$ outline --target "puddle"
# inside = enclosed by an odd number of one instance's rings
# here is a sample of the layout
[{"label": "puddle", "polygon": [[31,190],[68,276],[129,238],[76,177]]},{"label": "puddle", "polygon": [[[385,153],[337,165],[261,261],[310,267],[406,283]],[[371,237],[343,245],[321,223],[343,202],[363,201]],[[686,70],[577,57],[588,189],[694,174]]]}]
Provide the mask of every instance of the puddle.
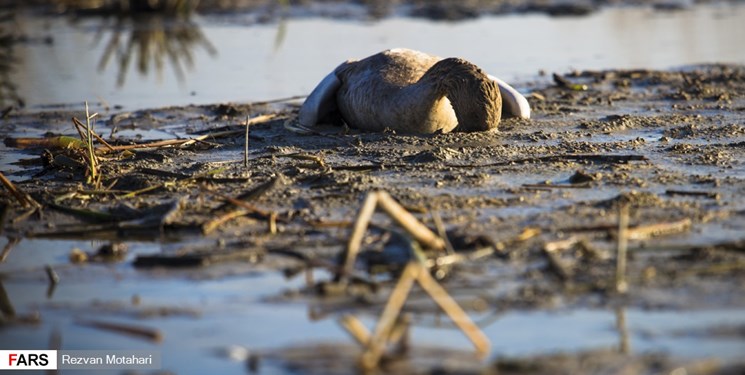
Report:
[{"label": "puddle", "polygon": [[[550,17],[543,15],[489,16],[465,22],[448,23],[396,17],[374,22],[360,22],[315,18],[291,18],[278,23],[246,26],[245,15],[196,17],[190,21],[173,24],[153,18],[136,26],[92,19],[73,21],[63,17],[41,18],[19,15],[17,22],[21,30],[35,40],[52,35],[54,42],[50,44],[33,43],[16,45],[14,52],[17,60],[11,79],[29,109],[58,108],[58,105],[80,107],[84,101],[122,107],[129,110],[174,105],[256,101],[307,94],[325,74],[347,58],[360,58],[387,48],[407,47],[445,56],[463,56],[494,74],[511,81],[524,82],[534,79],[539,71],[564,72],[573,69],[667,68],[702,63],[745,61],[745,50],[736,47],[745,44],[745,5],[696,6],[686,10],[661,12],[646,8],[609,8],[585,17]],[[165,56],[152,53],[157,46],[171,48],[173,55]]]}]

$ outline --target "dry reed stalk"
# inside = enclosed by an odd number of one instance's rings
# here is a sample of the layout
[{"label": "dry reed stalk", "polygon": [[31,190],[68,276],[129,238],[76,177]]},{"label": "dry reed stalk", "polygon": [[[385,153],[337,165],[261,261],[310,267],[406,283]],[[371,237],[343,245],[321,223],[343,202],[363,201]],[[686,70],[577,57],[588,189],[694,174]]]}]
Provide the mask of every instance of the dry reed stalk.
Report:
[{"label": "dry reed stalk", "polygon": [[36,209],[42,206],[30,196],[26,193],[16,187],[11,181],[6,178],[2,172],[0,172],[0,182],[23,207],[28,207]]},{"label": "dry reed stalk", "polygon": [[[71,119],[76,127],[76,129],[81,136],[82,139],[84,139],[83,133],[82,133],[81,129],[86,129],[86,125],[81,123],[81,121],[74,117]],[[111,145],[96,133],[93,131],[92,133],[93,137],[94,137],[110,151],[115,151],[112,145]]]},{"label": "dry reed stalk", "polygon": [[455,251],[447,236],[446,228],[442,219],[438,212],[434,210],[431,210],[430,213],[438,233],[438,234],[445,244],[445,248],[446,252],[450,255],[455,254]]},{"label": "dry reed stalk", "polygon": [[377,191],[377,201],[381,208],[395,221],[419,242],[425,246],[434,250],[443,251],[446,247],[444,240],[425,226],[402,206],[398,203],[385,191]]},{"label": "dry reed stalk", "polygon": [[[465,312],[447,292],[429,273],[426,267],[420,262],[412,261],[404,268],[396,285],[392,291],[371,337],[365,334],[367,330],[361,330],[352,319],[341,322],[359,343],[366,343],[366,349],[360,358],[360,365],[365,369],[371,369],[376,368],[388,344],[400,343],[399,350],[406,350],[407,343],[401,342],[405,338],[410,323],[408,317],[401,317],[401,311],[415,282],[428,294],[473,344],[478,354],[482,357],[489,352],[490,346],[489,340],[479,328],[468,316]],[[368,336],[368,341],[363,339]]]},{"label": "dry reed stalk", "polygon": [[245,131],[245,135],[244,156],[244,166],[247,170],[248,168],[248,164],[249,142],[249,118],[247,114],[246,118]]},{"label": "dry reed stalk", "polygon": [[567,262],[563,261],[557,251],[550,250],[546,247],[543,247],[543,252],[547,259],[551,270],[563,281],[567,281],[571,279],[574,273],[572,267]]},{"label": "dry reed stalk", "polygon": [[[206,192],[212,195],[217,196],[233,205],[244,209],[268,219],[269,219],[272,214],[276,215],[276,213],[263,210],[243,200],[227,196],[218,192],[203,189],[202,191]],[[250,197],[247,199],[251,199]]]},{"label": "dry reed stalk", "polygon": [[93,144],[93,128],[91,123],[91,119],[98,115],[96,113],[90,116],[88,103],[86,100],[85,104],[86,116],[86,138],[88,154],[89,172],[90,174],[88,183],[98,188],[100,184],[100,177],[98,169],[98,161],[95,154]]},{"label": "dry reed stalk", "polygon": [[207,222],[202,225],[202,232],[206,235],[212,232],[224,223],[233,219],[247,215],[251,213],[250,211],[242,209],[238,209],[236,210],[230,211],[211,220]]},{"label": "dry reed stalk", "polygon": [[584,238],[579,236],[573,236],[566,239],[547,242],[544,246],[544,250],[548,252],[559,252],[564,251],[570,249],[577,244],[584,240]]},{"label": "dry reed stalk", "polygon": [[270,113],[272,114],[267,114],[259,115],[249,119],[247,116],[246,124],[244,125],[248,126],[255,125],[263,123],[265,123],[274,119],[280,115],[276,113]]},{"label": "dry reed stalk", "polygon": [[388,340],[388,345],[397,345],[398,354],[408,351],[409,343],[409,336],[411,321],[411,314],[407,313],[400,315],[390,333],[390,336]]},{"label": "dry reed stalk", "polygon": [[490,348],[490,344],[489,340],[451,296],[447,292],[427,271],[422,264],[417,263],[418,270],[417,275],[417,279],[420,285],[440,307],[461,330],[473,344],[475,348],[480,355],[484,355],[488,353]]},{"label": "dry reed stalk", "polygon": [[368,329],[354,316],[350,314],[346,314],[340,318],[339,322],[345,329],[355,340],[359,344],[364,347],[369,343],[370,339],[370,333]]},{"label": "dry reed stalk", "polygon": [[359,212],[346,248],[345,260],[340,274],[336,276],[337,281],[341,280],[352,273],[357,255],[360,249],[362,240],[371,220],[377,205],[378,197],[377,193],[373,192],[367,195]]},{"label": "dry reed stalk", "polygon": [[272,211],[269,215],[268,220],[268,229],[269,233],[273,235],[277,233],[277,213]]},{"label": "dry reed stalk", "polygon": [[14,320],[16,317],[16,312],[2,282],[2,279],[0,279],[0,320]]},{"label": "dry reed stalk", "polygon": [[641,240],[656,236],[678,233],[680,233],[690,229],[692,222],[688,217],[674,222],[660,223],[642,226],[636,226],[638,227],[628,229],[626,233],[626,237],[631,240]]},{"label": "dry reed stalk", "polygon": [[325,162],[321,157],[314,155],[307,154],[297,152],[299,153],[282,154],[273,156],[278,157],[290,158],[300,160],[307,160],[315,162],[322,169],[327,169],[328,167]]},{"label": "dry reed stalk", "polygon": [[619,208],[619,221],[617,245],[617,259],[615,281],[616,291],[619,293],[626,293],[628,289],[628,284],[626,278],[626,266],[627,258],[628,238],[629,210],[627,205],[621,205]]},{"label": "dry reed stalk", "polygon": [[0,254],[0,263],[3,263],[14,247],[16,245],[21,241],[21,238],[17,237],[8,237],[8,241]]},{"label": "dry reed stalk", "polygon": [[418,263],[410,262],[404,269],[397,284],[393,290],[377,324],[374,332],[367,344],[367,349],[362,355],[360,359],[360,365],[365,369],[373,369],[377,366],[381,357],[392,328],[402,308],[413,285],[422,269]]}]

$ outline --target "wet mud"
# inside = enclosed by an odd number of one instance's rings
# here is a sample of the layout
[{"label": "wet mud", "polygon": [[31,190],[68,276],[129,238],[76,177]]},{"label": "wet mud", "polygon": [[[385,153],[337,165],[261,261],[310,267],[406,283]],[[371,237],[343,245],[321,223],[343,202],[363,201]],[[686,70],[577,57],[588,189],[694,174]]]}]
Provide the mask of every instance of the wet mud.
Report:
[{"label": "wet mud", "polygon": [[[163,108],[103,115],[95,129],[114,146],[154,141],[152,129],[199,140],[182,145],[102,153],[100,158],[101,188],[90,188],[79,150],[44,147],[24,147],[3,173],[43,207],[31,215],[4,189],[1,196],[5,237],[103,239],[114,243],[138,240],[174,242],[173,251],[138,256],[131,265],[139,269],[196,267],[205,272],[215,263],[262,264],[265,271],[294,275],[313,268],[334,269],[346,247],[352,226],[367,193],[382,189],[434,231],[439,219],[460,262],[435,266],[434,274],[466,311],[501,313],[534,309],[621,308],[687,310],[710,309],[742,309],[745,305],[745,109],[745,66],[707,65],[664,71],[581,71],[517,85],[528,97],[534,112],[531,120],[503,120],[498,132],[421,135],[366,133],[336,125],[322,125],[311,134],[295,134],[283,126],[296,112],[300,101]],[[353,311],[374,316],[380,312],[400,268],[409,260],[410,238],[389,217],[379,212],[374,215],[355,268],[367,278],[339,291],[330,287],[323,276],[309,277],[307,287],[267,298],[269,303],[313,302],[322,315]],[[622,372],[653,373],[685,364],[679,359],[646,355],[605,357],[580,353],[523,359],[502,359],[486,366],[495,373],[535,374],[542,373],[599,373],[577,369],[595,361]],[[21,137],[45,138],[71,134],[72,117],[84,118],[84,112],[48,112],[36,113],[9,112],[3,120],[4,159]],[[355,361],[328,361],[291,348],[271,356],[291,368],[300,367],[314,373],[328,373],[336,365],[344,373]],[[619,291],[617,252],[620,237],[629,239],[624,293]],[[688,373],[735,373],[738,363],[701,362]],[[118,261],[112,248],[71,256],[73,262]],[[484,373],[465,360],[463,366],[447,370],[432,364],[415,367],[424,373]],[[432,314],[438,307],[417,293],[405,309],[414,314]],[[244,122],[250,120],[247,165],[244,159]],[[725,329],[742,341],[743,326]],[[629,228],[618,228],[625,216]],[[410,362],[399,373],[410,373]],[[714,330],[694,334],[717,335]]]}]

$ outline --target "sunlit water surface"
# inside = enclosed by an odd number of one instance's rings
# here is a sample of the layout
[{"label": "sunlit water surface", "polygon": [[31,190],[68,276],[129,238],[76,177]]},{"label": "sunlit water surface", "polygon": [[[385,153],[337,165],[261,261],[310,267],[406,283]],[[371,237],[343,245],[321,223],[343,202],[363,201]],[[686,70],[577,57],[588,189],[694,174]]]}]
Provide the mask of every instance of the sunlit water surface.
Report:
[{"label": "sunlit water surface", "polygon": [[394,18],[368,22],[315,18],[294,18],[271,24],[247,25],[246,15],[198,17],[177,27],[165,28],[166,20],[154,19],[142,22],[134,31],[130,22],[103,21],[97,18],[72,21],[64,17],[39,19],[20,16],[17,25],[33,38],[53,37],[53,44],[34,43],[17,45],[16,53],[19,63],[12,77],[30,108],[60,104],[78,106],[85,100],[124,106],[127,110],[175,105],[255,101],[307,94],[324,75],[348,58],[360,58],[388,48],[407,47],[443,56],[459,56],[471,60],[491,73],[511,81],[523,82],[535,78],[539,71],[564,72],[573,69],[654,68],[664,69],[692,64],[721,62],[745,63],[745,6],[723,5],[662,12],[646,8],[612,8],[584,17],[553,18],[545,15],[492,16],[452,23],[406,18]]},{"label": "sunlit water surface", "polygon": [[[271,303],[265,299],[303,286],[302,276],[288,281],[279,272],[255,272],[245,267],[213,279],[190,271],[167,273],[135,270],[127,263],[71,265],[68,260],[69,251],[75,247],[89,249],[101,245],[94,241],[66,241],[24,240],[13,248],[0,268],[3,275],[2,284],[8,299],[19,315],[39,310],[42,317],[40,325],[4,327],[0,332],[0,349],[30,349],[47,348],[54,333],[61,337],[61,348],[66,350],[117,349],[154,350],[162,352],[163,368],[181,374],[219,373],[224,374],[245,374],[245,362],[230,361],[223,353],[231,347],[242,347],[256,353],[268,353],[283,346],[333,342],[354,344],[332,316],[316,321],[310,320],[307,302]],[[471,314],[493,343],[490,357],[619,348],[623,339],[632,352],[658,352],[689,359],[713,357],[735,361],[745,350],[745,344],[737,337],[710,337],[694,334],[712,328],[745,326],[745,315],[739,310],[653,311],[626,309],[624,331],[617,328],[619,310],[566,310],[530,312],[518,311],[495,315],[489,313]],[[413,344],[467,350],[471,347],[465,337],[442,319],[442,325],[417,324],[412,331]],[[78,323],[91,319],[150,327],[161,331],[163,342],[155,343],[138,338],[83,326]],[[160,251],[160,244],[130,243],[129,261],[136,255]],[[60,275],[60,284],[49,293],[44,264],[52,265]],[[287,374],[277,362],[263,361],[260,374]],[[137,317],[147,311],[162,311],[150,317]],[[374,320],[362,317],[365,324],[372,328]]]}]

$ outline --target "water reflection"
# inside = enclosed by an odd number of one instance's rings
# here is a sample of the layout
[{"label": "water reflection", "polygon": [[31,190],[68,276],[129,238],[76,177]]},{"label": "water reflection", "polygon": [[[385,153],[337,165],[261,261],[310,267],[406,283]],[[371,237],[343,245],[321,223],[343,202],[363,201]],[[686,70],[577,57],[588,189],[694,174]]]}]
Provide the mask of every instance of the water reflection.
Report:
[{"label": "water reflection", "polygon": [[167,62],[175,74],[178,81],[183,82],[186,76],[185,71],[193,69],[194,65],[194,50],[201,47],[212,57],[217,56],[217,50],[204,35],[199,26],[188,17],[178,18],[172,18],[157,14],[138,14],[129,16],[117,16],[112,19],[103,18],[94,38],[94,45],[99,46],[105,38],[102,54],[98,61],[98,73],[104,72],[112,59],[117,66],[118,70],[116,83],[118,87],[122,87],[125,83],[131,62],[135,63],[137,71],[144,76],[148,76],[152,71],[156,74],[158,81],[162,81],[164,67]]},{"label": "water reflection", "polygon": [[14,44],[18,41],[17,28],[15,24],[15,13],[4,11],[0,13],[0,107],[4,108],[15,105],[23,106],[23,101],[19,95],[16,84],[11,79],[13,71],[17,62],[14,53]]},{"label": "water reflection", "polygon": [[[77,16],[101,16],[94,38],[94,47],[103,47],[98,63],[97,70],[102,74],[113,59],[118,69],[116,84],[120,88],[125,84],[130,65],[133,61],[137,71],[143,76],[147,76],[154,71],[159,82],[163,79],[162,74],[167,60],[180,83],[186,78],[185,71],[194,68],[193,49],[203,47],[211,57],[217,55],[217,49],[206,39],[199,26],[191,19],[200,0],[91,0],[82,2],[67,0],[56,0],[59,4],[74,11]],[[84,19],[76,18],[73,23]]]},{"label": "water reflection", "polygon": [[[572,69],[665,69],[683,65],[712,62],[739,63],[745,62],[742,48],[733,47],[743,44],[745,6],[699,6],[680,12],[655,12],[648,8],[614,8],[580,18],[550,18],[542,15],[489,17],[458,23],[438,23],[409,18],[395,17],[373,22],[348,22],[349,17],[334,19],[295,16],[291,7],[283,21],[279,1],[273,5],[270,25],[256,20],[261,13],[232,13],[166,18],[151,16],[120,18],[85,17],[74,27],[61,18],[24,17],[28,33],[46,30],[54,35],[54,45],[17,45],[16,55],[25,62],[18,65],[13,77],[20,94],[31,108],[58,104],[75,105],[98,98],[109,103],[130,108],[139,108],[234,101],[256,101],[307,94],[330,69],[350,58],[360,58],[390,47],[407,47],[445,56],[461,56],[508,80],[518,82],[531,79],[539,71],[566,71]],[[153,78],[160,65],[164,78],[162,83]],[[186,82],[177,83],[176,77],[188,76]],[[173,65],[168,47],[178,63]],[[150,76],[138,76],[137,69]]]}]

